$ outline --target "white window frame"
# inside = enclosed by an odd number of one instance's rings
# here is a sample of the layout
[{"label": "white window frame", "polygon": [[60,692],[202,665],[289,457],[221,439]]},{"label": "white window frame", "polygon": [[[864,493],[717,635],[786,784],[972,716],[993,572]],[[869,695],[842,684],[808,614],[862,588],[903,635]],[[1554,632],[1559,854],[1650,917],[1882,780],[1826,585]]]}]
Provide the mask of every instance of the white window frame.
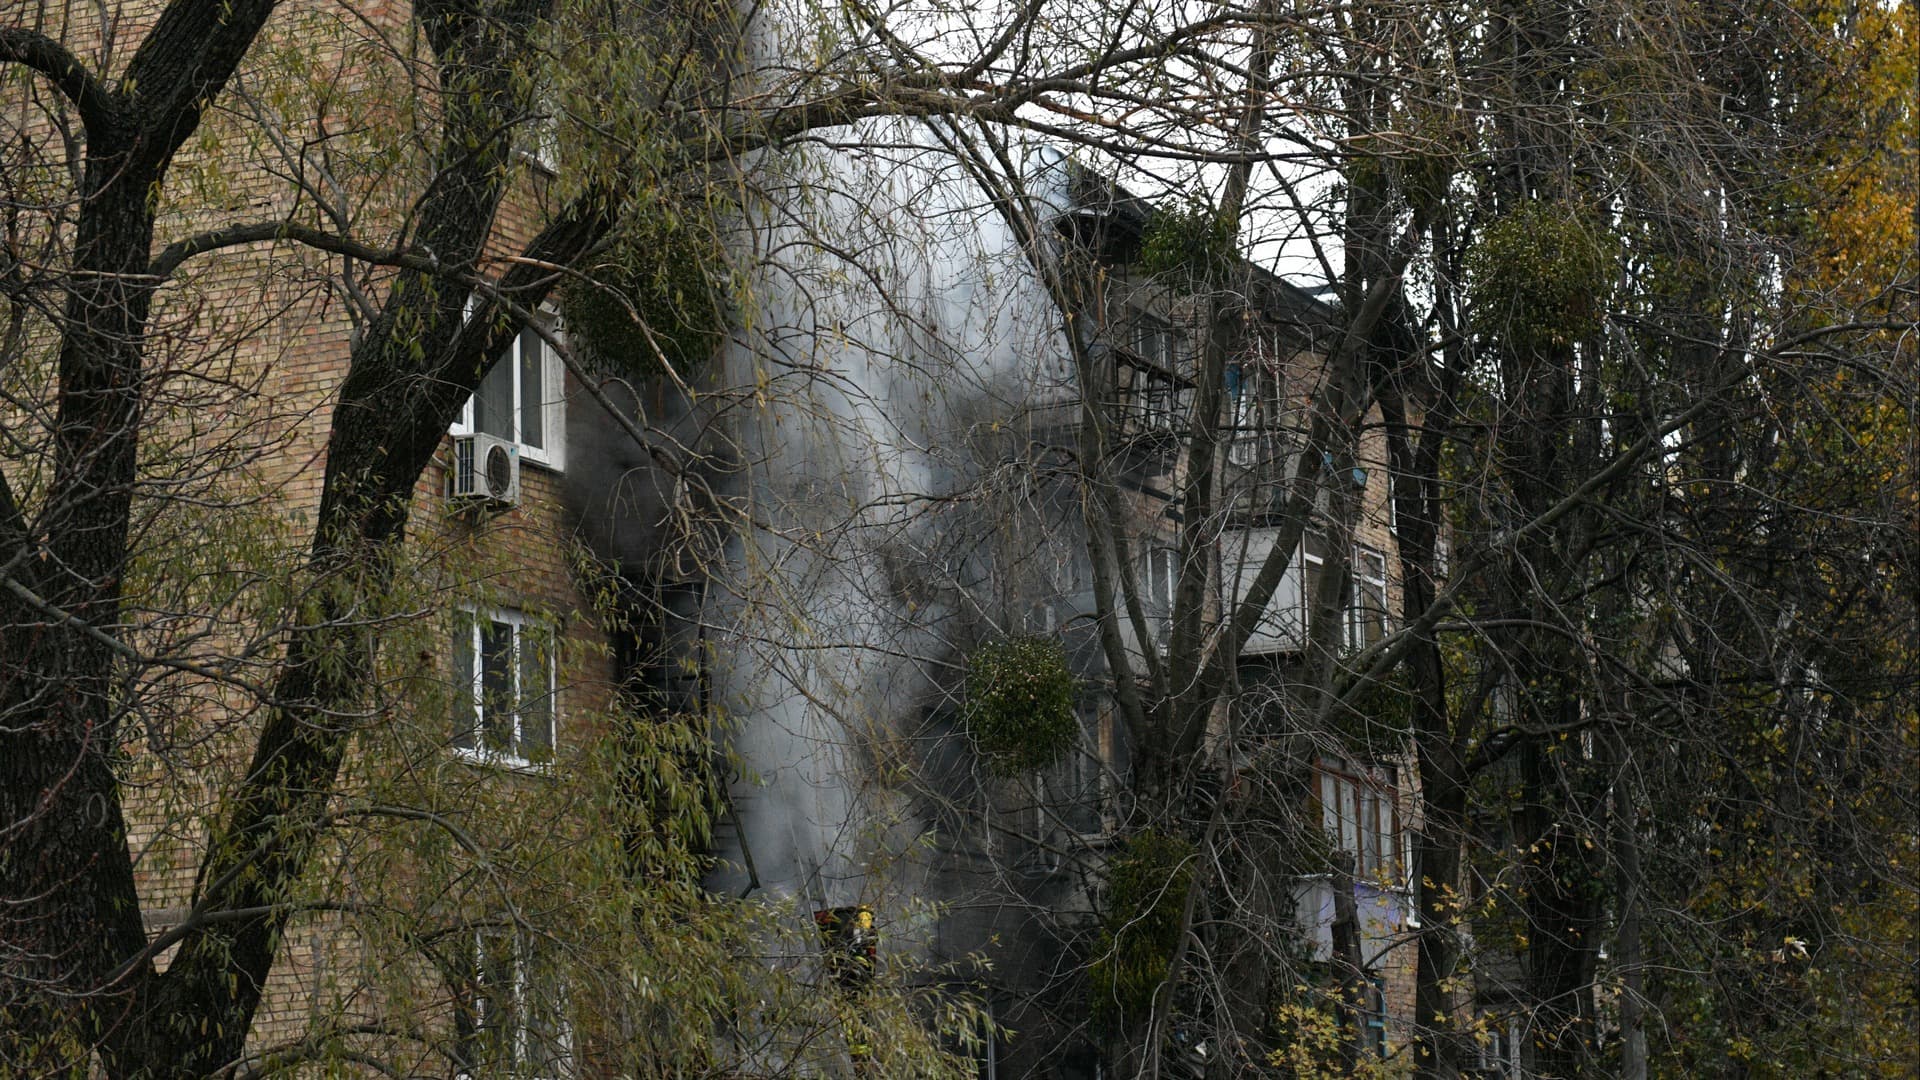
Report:
[{"label": "white window frame", "polygon": [[1168,319],[1144,310],[1136,310],[1130,315],[1127,342],[1134,353],[1143,359],[1162,368],[1170,374],[1174,372],[1178,356],[1174,324]]},{"label": "white window frame", "polygon": [[[1444,520],[1435,523],[1431,573],[1438,578],[1448,577],[1450,547],[1447,528]],[[1389,472],[1387,491],[1387,522],[1389,532],[1398,542],[1401,538],[1400,527],[1397,512],[1397,493],[1401,482],[1395,473]]]},{"label": "white window frame", "polygon": [[[1315,582],[1324,563],[1328,544],[1324,534],[1310,528],[1303,533],[1293,567],[1289,572],[1298,572],[1300,584],[1298,599],[1301,635],[1303,642],[1310,637],[1312,626]],[[1344,625],[1345,614],[1343,602],[1341,616]]]},{"label": "white window frame", "polygon": [[1262,424],[1265,419],[1257,383],[1257,365],[1242,364],[1239,373],[1239,385],[1230,398],[1230,413],[1232,429],[1228,442],[1228,459],[1231,464],[1245,468],[1251,468],[1261,463],[1265,456],[1264,451],[1265,433]]},{"label": "white window frame", "polygon": [[1158,543],[1147,544],[1142,557],[1140,598],[1149,622],[1159,633],[1163,648],[1170,633],[1179,576],[1180,561],[1177,549]]},{"label": "white window frame", "polygon": [[1156,365],[1139,362],[1130,357],[1120,356],[1116,369],[1116,385],[1120,415],[1127,430],[1134,434],[1156,434],[1178,431],[1190,405],[1192,390]]},{"label": "white window frame", "polygon": [[1482,1014],[1483,1033],[1479,1046],[1479,1062],[1482,1072],[1489,1077],[1498,1077],[1504,1080],[1519,1080],[1523,1075],[1521,1059],[1521,1037],[1519,1021],[1511,1019],[1504,1020]]},{"label": "white window frame", "polygon": [[1114,377],[1123,422],[1133,434],[1158,434],[1178,431],[1190,411],[1194,390],[1187,371],[1190,347],[1184,327],[1146,309],[1131,308],[1117,335],[1108,339],[1117,345]]},{"label": "white window frame", "polygon": [[[468,760],[518,769],[542,771],[550,768],[557,749],[560,718],[557,669],[559,636],[552,624],[513,609],[487,608],[461,608],[455,613],[453,634],[463,622],[468,627],[467,659],[470,671],[453,671],[453,692],[457,702],[463,682],[471,696],[473,727],[465,732],[455,730],[451,735],[453,753]],[[511,692],[515,704],[507,749],[487,745],[487,728],[483,626],[486,621],[511,627],[508,668],[513,684]],[[519,704],[530,699],[521,683],[523,642],[530,627],[546,635],[549,643],[545,667],[545,692],[547,728],[546,760],[535,760],[526,754],[525,716]],[[457,651],[449,659],[451,665],[459,659]],[[470,745],[459,745],[463,736]]]},{"label": "white window frame", "polygon": [[516,129],[514,139],[514,149],[521,157],[549,176],[557,175],[558,169],[560,138],[560,111],[547,93],[535,93],[532,111]]},{"label": "white window frame", "polygon": [[[467,942],[473,963],[468,973],[477,992],[469,1017],[476,1046],[494,1039],[493,1025],[499,1021],[489,1016],[487,1006],[495,1000],[489,960],[509,948],[511,972],[502,991],[511,1005],[510,1026],[499,1046],[508,1054],[508,1062],[484,1062],[484,1068],[498,1069],[503,1065],[517,1077],[528,1062],[536,1033],[531,1019],[536,1005],[555,1020],[550,1053],[557,1061],[557,1069],[529,1075],[529,1080],[563,1080],[577,1073],[573,1066],[573,1035],[563,986],[537,987],[533,950],[526,935],[515,930],[476,928]],[[485,1074],[462,1073],[461,1077],[473,1078]]]},{"label": "white window frame", "polygon": [[[1356,650],[1364,648],[1387,634],[1390,628],[1387,585],[1388,579],[1385,553],[1364,545],[1356,545],[1350,562],[1348,595],[1344,616],[1346,643],[1349,649]],[[1378,601],[1378,610],[1374,612],[1362,598],[1370,592]],[[1369,619],[1377,620],[1377,637],[1372,636]]]},{"label": "white window frame", "polygon": [[[566,454],[565,425],[565,365],[545,337],[524,326],[515,336],[506,354],[497,362],[509,366],[512,390],[512,439],[520,448],[521,461],[540,465],[555,472],[564,471]],[[524,443],[523,415],[529,404],[523,400],[522,357],[523,345],[530,337],[541,351],[540,368],[545,400],[533,405],[542,410],[543,447]],[[455,435],[468,435],[476,432],[475,417],[476,392],[464,404],[449,433]],[[563,325],[558,312],[549,305],[543,305],[538,312],[552,334],[562,333]],[[466,317],[471,318],[477,307],[477,301],[469,299]]]},{"label": "white window frame", "polygon": [[1287,434],[1283,426],[1286,411],[1282,400],[1285,384],[1278,363],[1258,354],[1240,362],[1239,393],[1230,397],[1232,429],[1228,444],[1228,458],[1231,464],[1248,470],[1284,464]]},{"label": "white window frame", "polygon": [[[1347,649],[1356,651],[1369,645],[1367,626],[1367,610],[1361,602],[1363,587],[1373,589],[1379,599],[1378,626],[1382,638],[1392,630],[1392,620],[1388,600],[1388,571],[1385,553],[1365,545],[1354,545],[1350,556],[1346,587],[1339,608],[1342,642]],[[1325,549],[1326,541],[1323,535],[1310,530],[1302,536],[1301,553],[1296,563],[1302,574],[1300,596],[1302,626],[1309,625],[1312,614],[1311,583],[1324,563],[1324,555],[1312,549],[1316,543]],[[1370,563],[1377,565],[1377,573],[1371,571]]]}]

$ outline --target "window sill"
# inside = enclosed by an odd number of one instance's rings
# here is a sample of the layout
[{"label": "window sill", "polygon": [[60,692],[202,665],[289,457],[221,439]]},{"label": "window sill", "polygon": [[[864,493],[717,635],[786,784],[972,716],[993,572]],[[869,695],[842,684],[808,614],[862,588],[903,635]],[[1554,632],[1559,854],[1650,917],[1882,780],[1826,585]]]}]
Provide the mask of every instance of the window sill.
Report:
[{"label": "window sill", "polygon": [[[490,436],[518,448],[518,459],[522,467],[533,466],[545,471],[557,474],[565,472],[565,453],[555,455],[548,451],[535,450],[524,443],[498,436]],[[455,438],[487,433],[477,432],[457,422],[448,429],[448,438]],[[441,460],[442,468],[448,467],[447,460]]]},{"label": "window sill", "polygon": [[454,758],[469,765],[532,776],[550,777],[554,771],[552,761],[536,762],[514,755],[478,749],[455,746],[450,749]]},{"label": "window sill", "polygon": [[550,180],[557,177],[558,167],[555,154],[546,150],[537,150],[516,146],[513,152],[516,157],[545,178]]}]

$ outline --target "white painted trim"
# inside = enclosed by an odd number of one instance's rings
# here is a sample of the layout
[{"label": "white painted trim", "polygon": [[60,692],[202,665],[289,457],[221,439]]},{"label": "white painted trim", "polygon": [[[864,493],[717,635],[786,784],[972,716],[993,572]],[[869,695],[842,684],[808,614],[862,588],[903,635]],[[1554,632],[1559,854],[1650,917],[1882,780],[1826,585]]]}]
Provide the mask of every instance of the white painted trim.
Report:
[{"label": "white painted trim", "polygon": [[[454,756],[478,764],[540,774],[548,773],[558,752],[558,735],[561,724],[558,689],[559,631],[550,624],[516,609],[461,607],[457,611],[468,616],[471,670],[468,674],[476,725],[469,734],[474,746],[451,746]],[[543,628],[552,640],[546,666],[549,732],[548,739],[549,761],[535,762],[519,753],[491,749],[485,745],[484,732],[486,725],[481,619],[512,626],[512,658],[510,662],[516,699],[526,697],[519,684],[521,642],[525,627]],[[517,750],[523,742],[522,718],[517,707],[513,715],[512,746]]]},{"label": "white painted trim", "polygon": [[[544,400],[532,404],[542,410],[545,447],[534,447],[523,442],[522,419],[527,404],[522,383],[522,332],[516,332],[506,355],[498,362],[509,365],[511,382],[513,430],[510,439],[520,446],[520,460],[556,472],[564,471],[566,454],[566,420],[565,365],[555,350],[542,339],[542,381],[545,387]],[[452,435],[474,434],[474,397],[470,395],[448,431]],[[549,305],[541,305],[540,315],[548,320],[551,333],[560,334],[562,325],[559,313]],[[468,298],[465,316],[470,319],[477,305],[475,298]]]}]

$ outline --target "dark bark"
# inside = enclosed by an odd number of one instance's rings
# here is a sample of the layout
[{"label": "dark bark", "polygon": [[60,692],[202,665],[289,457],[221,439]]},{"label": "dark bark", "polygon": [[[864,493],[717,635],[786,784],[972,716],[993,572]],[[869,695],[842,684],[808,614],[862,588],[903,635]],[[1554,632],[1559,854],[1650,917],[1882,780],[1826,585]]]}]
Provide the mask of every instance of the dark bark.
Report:
[{"label": "dark bark", "polygon": [[[1468,835],[1468,745],[1448,702],[1449,686],[1438,637],[1430,626],[1414,626],[1415,641],[1403,660],[1410,700],[1410,727],[1422,798],[1422,825],[1414,839],[1414,875],[1421,926],[1416,939],[1413,1063],[1418,1077],[1446,1080],[1459,1076],[1469,1060],[1469,1047],[1458,1021],[1454,984],[1460,973],[1461,853]],[[1446,366],[1443,383],[1416,425],[1407,408],[1405,387],[1423,388],[1436,377],[1421,356],[1388,379],[1381,395],[1394,488],[1396,535],[1405,611],[1416,612],[1431,608],[1437,591],[1436,558],[1441,535],[1441,446],[1452,435],[1457,364]]]},{"label": "dark bark", "polygon": [[[186,924],[165,940],[180,947],[164,976],[155,974],[134,886],[115,772],[118,590],[126,559],[141,413],[144,333],[152,289],[152,190],[273,9],[272,3],[170,6],[141,47],[117,96],[68,68],[55,69],[89,121],[86,164],[60,357],[54,477],[31,538],[9,494],[4,533],[10,588],[0,596],[0,800],[8,834],[0,863],[0,894],[20,904],[3,925],[0,1006],[10,1037],[6,1066],[87,1072],[85,1048],[99,1047],[111,1076],[205,1076],[237,1060],[291,910],[288,904],[312,859],[333,783],[366,699],[370,629],[357,615],[383,591],[405,528],[411,493],[455,413],[515,331],[486,303],[470,323],[463,318],[470,278],[504,191],[513,119],[524,114],[509,67],[550,2],[529,0],[483,13],[465,4],[421,3],[416,10],[437,53],[447,106],[439,174],[421,205],[417,241],[444,269],[406,269],[354,355],[333,418],[325,483],[308,569],[321,599],[292,630],[270,713],[244,781],[227,798]],[[528,253],[547,263],[570,261],[606,232],[611,201],[598,192],[541,234]],[[523,264],[509,272],[499,291],[522,311],[537,305],[552,283],[550,274]],[[6,56],[60,57],[12,34]],[[230,910],[265,912],[243,918],[209,919]]]},{"label": "dark bark", "polygon": [[[355,351],[332,418],[325,479],[308,566],[319,601],[292,629],[269,715],[244,779],[228,796],[200,873],[195,912],[262,911],[249,918],[200,923],[185,934],[166,974],[142,995],[137,1020],[112,1054],[120,1075],[193,1077],[207,1074],[239,1058],[301,879],[312,862],[342,760],[355,732],[365,723],[377,622],[364,619],[367,603],[385,594],[406,526],[414,487],[459,409],[514,332],[484,303],[467,319],[467,292],[454,281],[424,271],[403,271],[379,316]],[[505,188],[513,119],[526,111],[515,92],[511,66],[550,0],[529,0],[480,16],[455,4],[421,3],[416,9],[439,58],[442,93],[449,102],[440,152],[443,165],[421,207],[418,245],[439,255],[456,274],[473,266],[488,238]],[[595,199],[541,234],[529,254],[546,261],[569,262],[606,231],[608,222]],[[522,265],[507,275],[500,290],[524,309],[536,306],[552,286],[551,276]]]},{"label": "dark bark", "polygon": [[1645,963],[1642,871],[1639,813],[1635,779],[1626,767],[1630,760],[1623,738],[1611,738],[1610,754],[1618,772],[1613,792],[1611,849],[1615,860],[1617,920],[1615,962],[1621,978],[1618,1008],[1621,1042],[1618,1076],[1623,1080],[1647,1080],[1648,1054]]},{"label": "dark bark", "polygon": [[76,104],[88,128],[58,358],[53,477],[29,535],[9,494],[8,515],[15,523],[0,540],[8,587],[0,602],[0,885],[9,912],[0,921],[0,1026],[27,1036],[0,1050],[0,1065],[35,1071],[58,1069],[85,1073],[87,1060],[74,1054],[123,1024],[128,990],[146,965],[115,973],[146,945],[114,766],[120,717],[115,701],[122,651],[116,642],[145,385],[144,348],[154,281],[144,276],[155,226],[152,192],[274,7],[270,0],[212,6],[178,3],[166,10],[133,59],[118,89],[109,89],[62,48],[14,28],[0,38],[0,56],[38,67]]}]

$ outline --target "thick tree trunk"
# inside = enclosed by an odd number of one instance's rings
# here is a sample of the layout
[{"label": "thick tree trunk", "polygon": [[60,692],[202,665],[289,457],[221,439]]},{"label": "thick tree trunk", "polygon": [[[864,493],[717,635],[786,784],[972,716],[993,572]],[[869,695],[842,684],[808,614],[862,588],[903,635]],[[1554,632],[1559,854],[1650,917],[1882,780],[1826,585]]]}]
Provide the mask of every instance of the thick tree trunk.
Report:
[{"label": "thick tree trunk", "polygon": [[66,1037],[93,1038],[109,1023],[120,988],[105,986],[118,958],[136,953],[144,941],[112,759],[118,743],[118,713],[113,704],[116,634],[140,410],[141,349],[150,291],[135,275],[144,267],[153,224],[141,191],[117,179],[129,168],[126,134],[103,129],[94,136],[85,177],[91,201],[76,236],[76,277],[65,310],[68,327],[61,349],[54,492],[41,519],[47,539],[37,555],[24,546],[12,553],[18,586],[0,601],[0,820],[5,826],[5,847],[0,849],[0,895],[12,902],[0,920],[0,1025],[47,1035],[23,1067],[54,1062]]},{"label": "thick tree trunk", "polygon": [[130,990],[150,968],[139,960],[146,942],[113,763],[119,748],[120,607],[142,414],[146,325],[155,283],[147,275],[154,228],[154,194],[177,147],[190,135],[272,10],[271,0],[244,0],[217,8],[177,2],[162,13],[116,87],[108,87],[60,45],[8,26],[0,55],[35,67],[73,101],[85,126],[86,146],[59,350],[53,474],[29,536],[23,511],[0,485],[0,559],[7,585],[0,602],[0,903],[0,1069],[87,1072],[89,1049],[123,1023]]},{"label": "thick tree trunk", "polygon": [[1626,767],[1629,760],[1623,739],[1613,739],[1613,763],[1619,771],[1614,780],[1612,818],[1618,913],[1615,964],[1621,979],[1618,1004],[1621,1042],[1620,1080],[1647,1080],[1649,1056],[1646,1026],[1641,859],[1637,801],[1634,794],[1634,782]]},{"label": "thick tree trunk", "polygon": [[[1422,823],[1414,838],[1411,870],[1421,924],[1416,940],[1413,1066],[1421,1080],[1454,1080],[1468,1065],[1470,1053],[1455,989],[1460,972],[1461,856],[1468,829],[1468,745],[1464,719],[1450,709],[1446,667],[1435,632],[1420,629],[1404,663],[1410,707],[1409,723],[1419,783]],[[1444,371],[1436,373],[1418,351],[1409,349],[1397,371],[1385,379],[1380,397],[1394,482],[1392,497],[1404,614],[1413,619],[1433,605],[1440,585],[1436,573],[1442,521],[1441,455],[1443,445],[1454,437],[1456,379],[1465,361],[1450,344]],[[1408,398],[1418,395],[1428,401],[1424,416],[1409,415]],[[1446,249],[1446,229],[1436,224],[1435,248]],[[1442,317],[1451,324],[1452,309],[1442,306]]]},{"label": "thick tree trunk", "polygon": [[[425,273],[407,272],[397,278],[381,314],[355,351],[332,419],[326,474],[308,568],[321,601],[292,632],[269,715],[245,778],[227,800],[202,867],[193,911],[245,913],[242,918],[190,922],[167,972],[143,995],[138,1019],[115,1049],[116,1072],[123,1076],[204,1076],[237,1060],[260,1002],[302,879],[311,866],[347,747],[365,720],[379,622],[367,619],[387,592],[416,484],[460,407],[511,333],[497,324],[486,305],[469,321],[465,291]],[[441,60],[442,91],[449,102],[441,152],[442,168],[422,209],[418,243],[458,270],[480,258],[505,189],[513,119],[526,111],[516,95],[511,63],[551,0],[526,0],[486,17],[422,2],[417,12]],[[594,215],[550,228],[534,245],[545,260],[568,261],[605,229],[605,219]],[[522,268],[506,282],[523,306],[537,306],[551,279]]]},{"label": "thick tree trunk", "polygon": [[1531,1070],[1543,1077],[1564,1078],[1590,1074],[1595,1046],[1595,978],[1599,940],[1601,883],[1593,858],[1594,849],[1585,831],[1589,819],[1550,758],[1545,740],[1533,740],[1521,750],[1522,776],[1527,804],[1518,815],[1529,852],[1526,872],[1524,969],[1534,1037],[1526,1049]]},{"label": "thick tree trunk", "polygon": [[1462,765],[1451,738],[1428,731],[1417,738],[1425,824],[1416,837],[1419,911],[1422,925],[1417,936],[1414,1053],[1415,1074],[1423,1080],[1452,1080],[1460,1075],[1468,1056],[1457,1013],[1460,1007],[1452,989],[1460,971],[1458,923],[1462,916],[1458,889],[1466,794]]},{"label": "thick tree trunk", "polygon": [[[162,944],[179,944],[164,976],[155,975],[140,916],[114,772],[118,597],[135,486],[153,222],[151,191],[274,7],[269,0],[211,8],[176,2],[159,18],[122,84],[147,92],[123,98],[91,83],[55,48],[47,68],[71,81],[88,120],[88,155],[62,345],[55,473],[36,525],[45,538],[36,554],[8,491],[0,531],[11,586],[0,598],[0,828],[0,896],[13,902],[0,930],[1,1067],[36,1073],[62,1067],[83,1076],[94,1048],[111,1076],[199,1077],[238,1059],[277,952],[298,883],[312,861],[335,780],[370,684],[373,630],[359,618],[386,589],[414,486],[464,399],[512,335],[487,306],[469,326],[464,289],[419,272],[399,275],[384,311],[354,354],[333,422],[326,480],[309,567],[322,601],[292,633],[270,714],[244,782],[230,795],[204,863],[192,913]],[[457,274],[471,269],[486,242],[504,189],[513,120],[524,114],[510,68],[552,0],[524,0],[481,14],[465,6],[423,1],[416,11],[439,57],[447,103],[440,173],[421,209],[417,240]],[[531,253],[547,264],[571,260],[606,231],[611,199],[590,199],[536,239]],[[525,308],[537,304],[552,282],[529,264],[510,271],[505,286]],[[7,58],[23,55],[22,38],[12,38]]]}]

